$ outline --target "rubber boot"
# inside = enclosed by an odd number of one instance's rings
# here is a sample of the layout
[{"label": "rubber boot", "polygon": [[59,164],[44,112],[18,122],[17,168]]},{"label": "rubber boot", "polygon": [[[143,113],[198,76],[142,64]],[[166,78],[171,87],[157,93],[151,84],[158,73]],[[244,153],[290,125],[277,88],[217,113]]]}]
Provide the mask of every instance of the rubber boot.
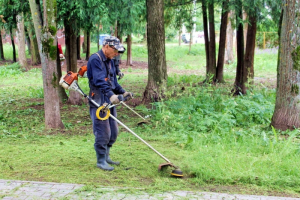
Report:
[{"label": "rubber boot", "polygon": [[106,155],[104,154],[97,154],[97,167],[104,170],[110,171],[114,170],[114,167],[110,166],[106,161]]},{"label": "rubber boot", "polygon": [[110,158],[109,154],[110,150],[110,147],[107,147],[106,154],[106,162],[113,165],[118,165],[121,163],[117,161],[112,161]]}]

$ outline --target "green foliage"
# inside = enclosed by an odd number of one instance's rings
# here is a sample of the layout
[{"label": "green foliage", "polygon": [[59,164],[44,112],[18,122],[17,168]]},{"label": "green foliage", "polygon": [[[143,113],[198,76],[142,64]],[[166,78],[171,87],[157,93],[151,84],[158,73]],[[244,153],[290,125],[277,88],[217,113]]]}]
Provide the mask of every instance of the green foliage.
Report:
[{"label": "green foliage", "polygon": [[20,66],[19,63],[13,63],[15,64],[4,66],[0,66],[0,76],[3,77],[9,77],[22,74],[23,71]]},{"label": "green foliage", "polygon": [[256,35],[256,44],[259,48],[263,48],[263,44],[265,41],[265,48],[271,48],[278,47],[279,45],[279,40],[278,33],[276,32],[258,32]]}]

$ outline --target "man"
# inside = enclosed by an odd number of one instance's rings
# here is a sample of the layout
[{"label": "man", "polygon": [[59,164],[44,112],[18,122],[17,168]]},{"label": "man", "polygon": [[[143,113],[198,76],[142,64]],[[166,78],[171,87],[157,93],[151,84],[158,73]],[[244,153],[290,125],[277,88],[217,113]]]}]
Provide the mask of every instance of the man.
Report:
[{"label": "man", "polygon": [[119,80],[124,77],[124,72],[123,74],[119,68],[120,60],[121,60],[121,56],[119,55],[117,55],[117,56],[113,58],[115,67],[116,69],[116,75],[120,77],[118,78]]},{"label": "man", "polygon": [[[111,104],[118,104],[123,98],[127,97],[127,100],[132,98],[132,93],[126,91],[118,84],[116,76],[116,70],[112,58],[116,56],[121,52],[125,52],[125,49],[120,42],[118,38],[111,36],[105,38],[103,42],[103,46],[101,50],[94,54],[89,58],[87,69],[87,76],[89,80],[89,84],[90,90],[89,96],[100,105],[102,105],[106,103]],[[115,142],[117,138],[118,132],[118,128],[117,123],[114,119],[109,118],[103,121],[98,119],[96,116],[96,110],[99,109],[90,102],[90,115],[93,122],[93,131],[95,136],[95,140],[94,147],[96,152],[97,160],[97,167],[106,170],[111,171],[115,168],[109,165],[110,164],[118,165],[120,163],[111,160],[109,156],[110,149]],[[116,107],[112,107],[110,110],[110,114],[117,117]],[[100,117],[104,117],[106,113],[100,111]]]}]

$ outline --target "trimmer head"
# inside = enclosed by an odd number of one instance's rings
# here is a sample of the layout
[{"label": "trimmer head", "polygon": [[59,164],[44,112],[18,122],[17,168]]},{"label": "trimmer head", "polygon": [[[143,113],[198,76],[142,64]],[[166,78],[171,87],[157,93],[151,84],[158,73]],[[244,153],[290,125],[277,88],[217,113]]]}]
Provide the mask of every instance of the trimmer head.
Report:
[{"label": "trimmer head", "polygon": [[172,170],[171,175],[177,177],[183,177],[183,172],[176,166],[171,163],[162,163],[164,164],[160,164],[158,168],[158,171],[161,171],[165,168],[169,166],[174,168],[176,169]]}]

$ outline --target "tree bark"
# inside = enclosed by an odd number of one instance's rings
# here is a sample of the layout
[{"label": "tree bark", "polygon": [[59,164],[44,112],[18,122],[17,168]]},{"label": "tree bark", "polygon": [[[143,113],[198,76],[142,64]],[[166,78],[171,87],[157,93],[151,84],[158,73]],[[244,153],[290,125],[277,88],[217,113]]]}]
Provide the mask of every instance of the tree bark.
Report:
[{"label": "tree bark", "polygon": [[122,44],[122,30],[121,25],[119,21],[117,21],[117,37],[120,41]]},{"label": "tree bark", "polygon": [[5,60],[3,47],[2,38],[2,32],[0,29],[0,58],[1,60]]},{"label": "tree bark", "polygon": [[245,76],[246,82],[248,82],[251,84],[253,84],[254,74],[254,59],[255,51],[256,35],[257,25],[256,20],[256,16],[252,15],[249,15],[249,21],[247,35],[245,57],[244,63],[245,67]]},{"label": "tree bark", "polygon": [[180,27],[179,32],[179,40],[178,41],[180,47],[181,45],[181,37],[182,31]]},{"label": "tree bark", "polygon": [[24,67],[27,71],[29,70],[29,66],[28,66],[26,57],[25,48],[25,35],[24,20],[23,13],[19,13],[21,14],[17,15],[17,26],[18,32],[17,30],[18,44],[18,48],[19,64],[20,64],[23,69]]},{"label": "tree bark", "polygon": [[90,31],[87,31],[87,37],[86,52],[86,59],[88,62],[90,55]]},{"label": "tree bark", "polygon": [[84,41],[82,45],[83,53],[86,53],[86,49],[87,39],[87,31],[84,31]]},{"label": "tree bark", "polygon": [[233,62],[234,58],[233,49],[233,44],[234,32],[232,26],[232,16],[234,16],[233,11],[230,11],[228,14],[227,26],[226,33],[226,41],[225,52],[225,56],[224,60],[225,64],[229,64]]},{"label": "tree bark", "polygon": [[126,66],[132,66],[132,47],[131,49],[132,45],[132,41],[131,34],[128,34],[127,37],[127,59]]},{"label": "tree bark", "polygon": [[12,33],[12,29],[10,29],[10,34],[11,40],[13,51],[13,62],[17,62],[16,57],[16,52],[14,39],[14,35]]},{"label": "tree bark", "polygon": [[245,82],[245,78],[244,57],[244,43],[243,28],[243,24],[241,21],[242,17],[242,4],[241,0],[237,0],[238,7],[239,9],[236,13],[237,34],[237,59],[236,76],[233,93],[235,95],[239,95],[240,93],[244,94],[246,93]]},{"label": "tree bark", "polygon": [[31,65],[37,65],[41,64],[41,58],[39,52],[37,38],[38,37],[34,36],[35,32],[34,27],[32,23],[33,22],[29,22],[28,29],[28,34],[31,41],[30,43],[31,53]]},{"label": "tree bark", "polygon": [[[71,71],[77,73],[77,34],[75,28],[76,21],[74,20],[70,20],[70,21],[66,19],[64,22],[65,30],[66,55],[66,57],[65,55],[67,67],[67,71]],[[69,96],[68,103],[69,103],[73,105],[82,105],[83,101],[83,100],[81,96],[78,92],[70,90],[72,91],[69,92]]]},{"label": "tree bark", "polygon": [[78,37],[77,35],[77,60],[81,60],[80,55],[80,49],[81,51],[80,44],[80,33]]},{"label": "tree bark", "polygon": [[272,126],[277,129],[283,130],[299,128],[300,126],[300,118],[299,120],[300,112],[300,95],[299,91],[300,81],[300,36],[297,30],[300,24],[299,17],[298,13],[300,8],[298,1],[294,0],[284,0],[283,3],[282,17],[280,33],[280,41],[278,54],[277,79],[277,89],[275,109],[273,115],[271,123]]},{"label": "tree bark", "polygon": [[[243,31],[244,39],[244,44],[248,44],[247,43],[247,39],[248,25],[247,18],[248,20],[248,13],[245,12],[247,11],[243,11],[243,25],[244,33]],[[244,46],[246,49],[246,45]]]},{"label": "tree bark", "polygon": [[206,75],[206,81],[211,82],[215,82],[216,76],[216,46],[215,37],[214,12],[214,0],[210,1],[209,1],[208,5],[209,15],[209,36],[210,40],[209,45],[209,61],[208,72]]},{"label": "tree bark", "polygon": [[[59,54],[58,45],[57,46],[57,56],[56,60],[57,66],[57,70],[58,76],[57,83],[59,86],[59,82],[62,76],[62,71],[60,58]],[[64,88],[62,87],[58,87],[58,94],[60,102],[61,103],[63,103],[66,99],[67,101],[68,97]]]},{"label": "tree bark", "polygon": [[189,54],[191,52],[192,38],[192,30],[190,31],[190,35],[189,48]]},{"label": "tree bark", "polygon": [[228,0],[223,2],[221,20],[220,34],[219,45],[218,60],[217,65],[216,76],[217,82],[222,83],[226,82],[224,80],[223,74],[224,68],[225,47],[226,41],[226,33],[228,17]]},{"label": "tree bark", "polygon": [[[44,0],[44,23],[45,27],[43,29],[49,31],[45,31],[42,35],[42,26],[43,28],[42,22],[40,18],[35,16],[40,16],[40,7],[37,5],[35,0],[29,0],[31,12],[33,17],[35,31],[38,43],[39,51],[42,62],[42,70],[44,93],[44,99],[45,121],[45,128],[65,128],[61,120],[59,103],[59,99],[57,89],[58,86],[56,81],[58,77],[56,69],[57,69],[56,64],[56,43],[57,45],[56,36],[56,9],[53,9],[56,4],[56,0]],[[50,45],[50,49],[46,47]]]},{"label": "tree bark", "polygon": [[206,0],[202,0],[202,4],[203,20],[204,36],[205,44],[206,60],[206,74],[210,73],[209,72],[209,65],[210,61],[209,48],[210,44],[208,32],[208,24],[207,11],[207,7]]},{"label": "tree bark", "polygon": [[147,37],[148,59],[148,82],[143,95],[143,101],[157,101],[161,99],[164,95],[164,89],[166,88],[167,78],[167,69],[165,53],[165,41],[164,18],[164,0],[146,0],[147,14]]}]

